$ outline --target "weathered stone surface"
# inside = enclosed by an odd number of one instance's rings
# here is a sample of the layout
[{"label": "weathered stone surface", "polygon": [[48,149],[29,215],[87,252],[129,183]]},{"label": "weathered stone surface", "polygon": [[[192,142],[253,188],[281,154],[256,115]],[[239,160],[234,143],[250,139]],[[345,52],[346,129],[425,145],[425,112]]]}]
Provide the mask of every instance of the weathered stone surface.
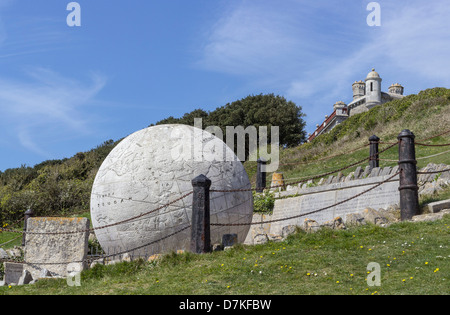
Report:
[{"label": "weathered stone surface", "polygon": [[335,177],[336,176],[330,175],[326,181],[325,180],[325,185],[331,184],[333,181]]},{"label": "weathered stone surface", "polygon": [[[390,175],[362,179],[339,183],[308,188],[302,191],[301,195],[293,197],[276,200],[272,216],[272,220],[279,220],[297,216],[296,218],[272,223],[270,227],[270,233],[280,235],[282,227],[286,225],[291,225],[302,226],[305,217],[317,221],[319,225],[336,217],[344,217],[348,214],[362,211],[368,207],[378,208],[387,208],[392,205],[399,204],[398,176],[378,187],[362,195],[342,203],[341,202],[357,195],[362,192],[367,190],[380,182],[389,178]],[[321,210],[315,213],[311,214],[308,213]],[[303,213],[306,216],[298,216]]]},{"label": "weathered stone surface", "polygon": [[441,212],[425,214],[414,216],[412,219],[412,221],[416,222],[433,221],[439,220],[443,218],[444,215],[449,214],[450,214],[450,209],[447,209],[443,210],[439,211]]},{"label": "weathered stone surface", "polygon": [[13,246],[15,247],[11,249],[9,249],[6,251],[10,259],[11,258],[19,258],[23,256],[23,251],[22,247]]},{"label": "weathered stone surface", "polygon": [[222,244],[216,243],[212,245],[212,250],[213,252],[218,251],[222,251],[223,249],[223,248]]},{"label": "weathered stone surface", "polygon": [[380,175],[381,176],[385,176],[390,175],[392,171],[392,167],[385,167],[381,170]]},{"label": "weathered stone surface", "polygon": [[380,225],[388,223],[388,221],[385,217],[380,214],[380,212],[372,208],[366,208],[362,213],[362,214],[364,218],[365,222],[377,225]]},{"label": "weathered stone surface", "polygon": [[[242,163],[238,161],[234,153],[222,140],[207,132],[200,129],[184,125],[160,125],[141,130],[125,138],[119,145],[115,147],[105,160],[96,176],[91,195],[91,216],[94,228],[119,222],[139,215],[173,201],[193,190],[191,180],[202,173],[212,181],[211,190],[248,189],[251,185]],[[189,226],[192,214],[192,195],[152,213],[130,222],[95,231],[97,238],[105,251],[111,251],[115,248],[130,249],[145,246],[134,254],[146,255],[168,252],[179,249],[189,249],[191,233],[189,228],[171,237],[166,236]],[[210,207],[211,223],[250,223],[252,219],[253,204],[251,191],[239,191],[234,193],[220,192],[211,192],[210,197]],[[211,226],[211,244],[220,243],[223,234],[238,234],[238,242],[243,242],[248,233],[249,225],[240,226]]]},{"label": "weathered stone surface", "polygon": [[223,247],[229,247],[233,246],[238,243],[238,235],[236,234],[224,234],[222,238],[222,243]]},{"label": "weathered stone surface", "polygon": [[450,209],[450,199],[446,200],[445,200],[429,203],[427,206],[428,211],[431,213],[436,213],[442,210],[446,209]]},{"label": "weathered stone surface", "polygon": [[31,274],[27,269],[23,270],[22,276],[20,278],[17,284],[20,285],[26,285],[30,283],[33,279],[33,278]]},{"label": "weathered stone surface", "polygon": [[266,234],[266,235],[270,233],[270,228],[271,224],[269,223],[265,223],[263,222],[270,221],[272,217],[270,214],[261,214],[255,213],[252,219],[252,223],[261,223],[259,224],[251,224],[250,229],[246,238],[244,244],[250,245],[254,244],[254,240],[257,235],[262,234]]},{"label": "weathered stone surface", "polygon": [[368,177],[371,172],[370,167],[368,166],[366,166],[363,172],[360,177],[362,179]]},{"label": "weathered stone surface", "polygon": [[[441,172],[443,173],[425,174],[419,174],[418,177],[418,184],[421,185],[425,184],[425,183],[434,181],[439,178],[446,179],[450,178],[450,172]],[[420,172],[439,172],[450,168],[450,166],[445,164],[438,164],[430,163],[425,167],[421,169],[420,168]]]},{"label": "weathered stone surface", "polygon": [[49,270],[48,272],[48,270],[44,268],[44,269],[41,270],[39,275],[39,279],[44,278],[51,278],[52,276],[50,272]]},{"label": "weathered stone surface", "polygon": [[[29,218],[27,224],[27,230],[24,259],[27,264],[26,269],[30,271],[33,277],[37,279],[43,269],[46,269],[54,276],[66,277],[67,273],[67,269],[68,265],[75,264],[79,266],[79,270],[83,270],[86,266],[85,261],[87,257],[89,233],[85,230],[89,229],[89,220],[86,218],[55,218],[42,217],[38,218]],[[85,231],[80,233],[58,234],[59,233],[74,232],[76,231]],[[48,233],[46,234],[32,234],[34,233]]]},{"label": "weathered stone surface", "polygon": [[320,229],[320,225],[317,221],[309,219],[305,219],[304,222],[303,228],[306,232],[311,233],[313,233],[319,230]]},{"label": "weathered stone surface", "polygon": [[25,265],[21,263],[17,263],[5,262],[4,265],[4,273],[5,273],[4,277],[4,281],[6,285],[15,284],[17,284],[22,276],[24,269]]},{"label": "weathered stone surface", "polygon": [[355,172],[351,172],[345,177],[344,182],[348,182],[354,179],[355,179]]},{"label": "weathered stone surface", "polygon": [[282,228],[282,238],[285,238],[289,236],[290,235],[295,234],[297,230],[297,226],[293,225],[287,225]]},{"label": "weathered stone surface", "polygon": [[346,225],[345,225],[343,220],[341,217],[337,217],[332,220],[324,222],[321,226],[322,227],[326,227],[332,229],[339,230],[346,229]]},{"label": "weathered stone surface", "polygon": [[346,219],[345,221],[347,225],[352,226],[364,225],[366,224],[365,219],[361,213],[350,213],[346,215]]},{"label": "weathered stone surface", "polygon": [[264,233],[265,234],[257,234],[254,238],[253,242],[255,245],[259,244],[263,244],[267,242],[269,240],[268,235]]},{"label": "weathered stone surface", "polygon": [[9,257],[6,251],[2,248],[0,248],[0,259],[5,259],[5,260],[9,258]]},{"label": "weathered stone surface", "polygon": [[379,213],[384,217],[390,222],[397,222],[401,220],[401,212],[400,207],[396,204],[394,205],[392,205],[385,209],[379,209]]},{"label": "weathered stone surface", "polygon": [[361,176],[363,172],[363,170],[361,166],[358,166],[355,170],[354,175],[354,179],[359,179]]},{"label": "weathered stone surface", "polygon": [[381,169],[378,167],[374,167],[370,173],[368,177],[375,177],[379,176]]}]

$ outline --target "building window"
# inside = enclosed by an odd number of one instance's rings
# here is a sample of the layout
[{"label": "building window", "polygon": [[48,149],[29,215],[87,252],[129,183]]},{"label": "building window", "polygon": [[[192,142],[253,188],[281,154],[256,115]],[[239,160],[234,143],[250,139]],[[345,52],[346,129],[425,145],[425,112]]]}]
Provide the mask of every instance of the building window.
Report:
[{"label": "building window", "polygon": [[370,85],[370,91],[373,92],[373,82],[371,82]]}]

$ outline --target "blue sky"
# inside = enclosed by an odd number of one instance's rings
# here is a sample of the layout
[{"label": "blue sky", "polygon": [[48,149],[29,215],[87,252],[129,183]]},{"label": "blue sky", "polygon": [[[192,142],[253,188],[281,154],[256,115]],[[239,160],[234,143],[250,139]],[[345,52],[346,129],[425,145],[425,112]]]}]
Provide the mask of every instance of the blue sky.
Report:
[{"label": "blue sky", "polygon": [[342,0],[338,1],[310,0],[133,0],[129,1],[81,0],[81,27],[69,27],[66,22],[68,0],[0,0],[0,171],[25,164],[32,166],[45,160],[70,157],[79,152],[88,150],[110,139],[117,140],[169,116],[178,117],[197,108],[211,110],[251,94],[270,93],[281,95],[301,106],[306,115],[307,131],[311,132],[332,110],[332,105],[337,101],[351,102],[352,96],[351,83],[363,79],[374,66],[383,79],[382,88],[385,92],[390,84],[398,82],[405,86],[405,94],[411,94],[436,86],[450,87],[450,5],[447,0],[377,1],[381,8],[381,27],[369,27],[366,21],[368,0]]}]

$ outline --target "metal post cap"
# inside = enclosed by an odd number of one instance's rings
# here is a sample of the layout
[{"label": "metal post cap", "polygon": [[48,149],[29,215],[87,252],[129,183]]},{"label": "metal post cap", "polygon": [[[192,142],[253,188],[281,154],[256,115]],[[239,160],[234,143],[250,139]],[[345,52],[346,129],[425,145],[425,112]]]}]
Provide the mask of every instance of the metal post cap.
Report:
[{"label": "metal post cap", "polygon": [[192,185],[195,186],[207,187],[211,186],[212,181],[205,176],[206,175],[201,174],[192,180]]},{"label": "metal post cap", "polygon": [[399,134],[397,138],[399,139],[403,138],[407,137],[405,138],[410,138],[414,139],[415,137],[414,133],[407,129],[404,130]]}]

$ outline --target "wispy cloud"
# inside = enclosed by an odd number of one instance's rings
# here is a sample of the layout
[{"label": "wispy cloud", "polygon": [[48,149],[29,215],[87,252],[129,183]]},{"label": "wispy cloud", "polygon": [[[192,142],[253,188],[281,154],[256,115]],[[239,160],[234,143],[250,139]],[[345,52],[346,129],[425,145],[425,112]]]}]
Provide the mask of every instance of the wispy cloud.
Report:
[{"label": "wispy cloud", "polygon": [[285,6],[266,1],[239,1],[238,3],[233,2],[224,10],[224,14],[211,28],[204,41],[198,64],[203,69],[241,75],[251,75],[278,72],[283,65],[283,58],[288,57],[292,59],[294,52],[298,52],[299,44],[297,37],[299,20],[292,19],[292,14],[287,14]]},{"label": "wispy cloud", "polygon": [[96,96],[106,84],[106,79],[103,75],[90,74],[90,83],[86,84],[76,80],[62,76],[49,69],[41,68],[34,68],[27,71],[25,80],[13,80],[9,78],[0,78],[0,112],[2,132],[0,138],[11,137],[11,130],[16,135],[16,139],[7,139],[11,141],[17,141],[24,147],[43,156],[47,155],[45,148],[46,144],[66,138],[70,138],[72,134],[83,135],[89,134],[93,129],[89,127],[92,117],[85,107],[94,103]]},{"label": "wispy cloud", "polygon": [[365,7],[369,1],[360,3],[344,0],[339,2],[339,6],[319,1],[312,2],[289,0],[281,2],[261,1],[240,1],[231,3],[205,38],[198,64],[204,69],[245,77],[251,75],[253,84],[266,84],[265,89],[271,88],[285,92],[285,96],[303,106],[310,127],[320,122],[337,100],[351,101],[351,82],[363,79],[373,66],[378,69],[384,78],[385,89],[392,83],[403,80],[407,91],[428,88],[438,85],[449,86],[450,52],[450,7],[447,0],[426,1],[418,0],[401,3],[388,0],[379,0],[382,12],[382,27],[369,27],[366,23],[368,12]]},{"label": "wispy cloud", "polygon": [[[305,72],[300,76],[291,81],[287,93],[289,97],[300,100],[308,98],[313,99],[314,106],[308,110],[314,114],[328,112],[331,108],[332,102],[340,100],[351,100],[351,92],[350,85],[355,80],[363,79],[372,66],[380,70],[382,75],[392,80],[400,80],[399,76],[408,82],[401,82],[406,85],[407,90],[412,87],[420,90],[438,85],[445,86],[450,85],[450,77],[447,72],[450,67],[450,35],[449,31],[450,27],[450,8],[446,2],[437,0],[432,3],[418,0],[403,4],[381,1],[382,15],[382,26],[377,28],[363,27],[362,34],[364,39],[357,48],[350,51],[345,56],[338,56],[331,54],[310,60],[316,71]],[[384,84],[389,85],[394,82],[385,79]],[[320,114],[319,119],[314,122],[318,122],[324,117]]]}]

